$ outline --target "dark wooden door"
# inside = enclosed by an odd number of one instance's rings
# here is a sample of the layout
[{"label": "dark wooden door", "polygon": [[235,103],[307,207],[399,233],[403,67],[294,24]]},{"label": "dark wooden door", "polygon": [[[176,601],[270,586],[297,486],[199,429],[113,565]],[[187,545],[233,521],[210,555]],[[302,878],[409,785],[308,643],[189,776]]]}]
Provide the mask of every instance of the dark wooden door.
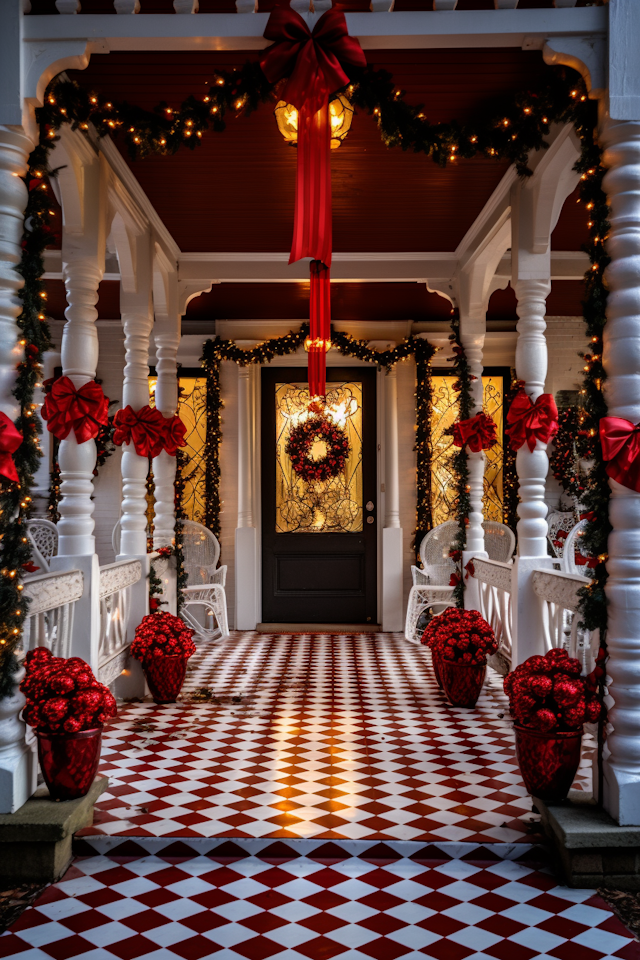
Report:
[{"label": "dark wooden door", "polygon": [[264,622],[309,623],[376,623],[377,615],[376,423],[376,370],[361,368],[331,368],[327,370],[327,400],[330,418],[334,416],[349,436],[351,452],[344,474],[325,485],[306,484],[295,476],[284,448],[288,436],[308,403],[304,368],[271,368],[262,370],[262,618]]}]

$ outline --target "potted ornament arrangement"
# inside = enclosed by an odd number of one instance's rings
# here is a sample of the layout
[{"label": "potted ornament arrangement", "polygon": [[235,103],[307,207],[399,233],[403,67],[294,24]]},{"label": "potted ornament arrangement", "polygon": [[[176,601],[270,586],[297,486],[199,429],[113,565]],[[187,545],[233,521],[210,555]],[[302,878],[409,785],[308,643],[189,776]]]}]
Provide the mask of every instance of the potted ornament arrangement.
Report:
[{"label": "potted ornament arrangement", "polygon": [[570,657],[565,649],[552,649],[545,656],[535,655],[529,658],[505,678],[504,685],[516,731],[516,751],[522,777],[529,794],[545,801],[560,801],[566,798],[579,766],[584,722],[597,722],[603,713],[603,706],[597,692],[599,680],[603,674],[602,662],[605,652],[599,653],[594,671],[587,676],[581,676],[581,661]]},{"label": "potted ornament arrangement", "polygon": [[192,638],[194,633],[182,619],[165,611],[158,611],[145,616],[136,629],[135,636],[130,648],[132,656],[140,661],[153,699],[158,704],[174,703],[180,693],[186,672],[187,661],[197,650]]},{"label": "potted ornament arrangement", "polygon": [[498,645],[492,628],[477,611],[460,609],[452,607],[432,619],[422,635],[421,642],[431,650],[434,670],[437,682],[443,689],[452,706],[474,707],[484,683],[487,657],[496,652]]},{"label": "potted ornament arrangement", "polygon": [[40,647],[27,653],[25,660],[26,675],[20,686],[27,702],[23,710],[23,719],[34,729],[37,740],[39,763],[52,800],[72,800],[86,795],[95,777],[100,757],[102,731],[105,720],[116,716],[116,701],[108,688],[96,680],[88,664],[78,657],[67,659],[53,656],[48,648]]}]

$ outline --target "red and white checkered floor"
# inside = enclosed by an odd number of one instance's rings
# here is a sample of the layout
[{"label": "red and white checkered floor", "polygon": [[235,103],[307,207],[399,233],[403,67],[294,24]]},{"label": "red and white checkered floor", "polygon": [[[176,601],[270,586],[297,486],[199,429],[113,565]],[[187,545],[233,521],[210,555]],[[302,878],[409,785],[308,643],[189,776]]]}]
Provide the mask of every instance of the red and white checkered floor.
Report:
[{"label": "red and white checkered floor", "polygon": [[[32,960],[63,960],[78,956],[92,960],[198,960],[209,956],[222,960],[394,960],[401,957],[440,960],[640,960],[640,945],[593,890],[572,890],[561,885],[546,865],[546,852],[536,842],[531,805],[519,777],[500,678],[492,674],[475,711],[447,707],[433,679],[428,652],[393,635],[237,636],[195,656],[181,704],[159,707],[149,703],[127,705],[106,735],[103,771],[111,780],[93,825],[77,843],[77,859],[62,880],[49,888],[0,939],[0,956]],[[589,788],[586,764],[575,786]]]}]

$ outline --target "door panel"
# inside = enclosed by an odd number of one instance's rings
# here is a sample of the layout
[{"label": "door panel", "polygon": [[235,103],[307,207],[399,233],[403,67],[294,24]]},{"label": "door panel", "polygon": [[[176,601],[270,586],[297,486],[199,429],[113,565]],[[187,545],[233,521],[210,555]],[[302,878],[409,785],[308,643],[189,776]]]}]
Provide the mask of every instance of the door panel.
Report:
[{"label": "door panel", "polygon": [[[306,483],[296,475],[284,447],[291,430],[307,416],[308,394],[303,368],[263,369],[262,374],[262,488],[263,622],[319,622],[372,623],[376,622],[376,490],[375,371],[361,368],[334,368],[327,370],[327,415],[347,433],[351,449],[343,474],[324,483]],[[321,447],[311,453],[321,457],[327,448]]]}]

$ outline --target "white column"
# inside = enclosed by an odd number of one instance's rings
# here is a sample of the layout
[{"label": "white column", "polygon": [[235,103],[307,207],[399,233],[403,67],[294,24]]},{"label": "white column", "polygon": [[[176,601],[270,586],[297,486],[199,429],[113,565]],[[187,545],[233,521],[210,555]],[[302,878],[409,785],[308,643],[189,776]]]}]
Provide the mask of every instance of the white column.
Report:
[{"label": "white column", "polygon": [[238,524],[235,536],[235,573],[236,592],[235,627],[240,630],[254,630],[258,621],[257,598],[257,567],[256,563],[257,535],[253,510],[253,475],[254,461],[252,448],[253,444],[255,411],[252,397],[251,366],[238,366]]},{"label": "white column", "polygon": [[382,536],[382,626],[384,631],[395,632],[403,629],[403,532],[400,523],[399,484],[398,405],[397,366],[389,369],[384,379],[385,429],[384,441],[385,445],[385,515]]},{"label": "white column", "polygon": [[[640,495],[610,479],[611,493],[609,516],[613,529],[608,541],[607,581],[608,619],[607,635],[609,692],[615,703],[608,716],[614,730],[607,740],[604,767],[604,807],[623,825],[640,825],[640,608]],[[604,123],[605,162],[609,169],[603,181],[611,209],[607,251],[613,259],[606,272],[608,295],[603,358],[607,379],[604,386],[609,415],[626,419],[637,425],[640,418],[640,122],[608,121]]]},{"label": "white column", "polygon": [[[462,574],[464,586],[464,605],[466,609],[480,610],[479,584],[472,576],[465,580],[466,573],[465,566],[473,557],[487,557],[484,544],[483,515],[483,504],[485,455],[483,451],[474,452],[467,449],[467,461],[469,473],[469,487],[470,507],[469,520],[466,533],[466,543],[462,555]],[[471,384],[472,408],[470,412],[471,418],[483,411],[483,387],[482,383],[483,365],[483,354],[486,326],[484,318],[473,320],[461,316],[460,329],[460,338],[468,362],[470,374],[476,378]]]},{"label": "white column", "polygon": [[[95,256],[77,256],[62,264],[68,305],[65,311],[67,321],[63,329],[61,351],[62,373],[71,379],[75,387],[79,388],[96,378],[99,345],[96,326],[98,289],[103,273],[103,266]],[[61,487],[58,556],[92,556],[95,552],[94,524],[93,475],[96,459],[96,445],[94,439],[79,444],[72,430],[67,439],[60,441],[59,456]]]},{"label": "white column", "polygon": [[[27,202],[27,191],[21,178],[27,169],[27,159],[33,145],[19,128],[0,126],[0,408],[12,421],[20,411],[12,393],[16,376],[16,366],[22,357],[16,321],[22,307],[16,295],[24,282],[14,268],[20,263],[24,212]],[[11,695],[0,702],[0,813],[11,813],[23,805],[37,787],[37,763],[33,744],[25,742],[26,726],[18,716],[26,702],[18,687],[25,672],[20,668],[14,675],[15,686]]]},{"label": "white column", "polygon": [[[149,340],[153,323],[149,310],[150,305],[148,295],[145,309],[144,299],[122,292],[121,297],[121,310],[124,333],[125,361],[121,408],[128,406],[137,411],[149,404]],[[121,462],[122,484],[122,505],[120,555],[124,557],[143,556],[147,555],[146,512],[146,481],[149,464],[147,457],[138,455],[132,444],[123,444]]]},{"label": "white column", "polygon": [[[532,655],[544,653],[542,642],[541,608],[531,585],[532,570],[552,565],[547,550],[547,506],[545,502],[545,487],[549,464],[547,445],[538,440],[532,452],[526,443],[517,451],[516,460],[520,500],[518,511],[519,520],[517,526],[518,554],[514,562],[514,577],[512,590],[513,616],[513,667]],[[547,347],[545,335],[546,324],[545,319],[546,301],[551,285],[547,274],[546,278],[516,280],[517,314],[516,377],[524,382],[524,390],[534,403],[543,392],[547,371]]]},{"label": "white column", "polygon": [[[172,417],[178,410],[177,354],[180,340],[180,319],[166,316],[156,319],[155,339],[157,380],[155,394],[155,405],[165,417]],[[154,530],[153,539],[154,548],[173,545],[175,541],[175,490],[176,458],[163,450],[152,462],[155,492]],[[176,579],[175,559],[164,565],[163,582],[163,598],[167,605],[164,609],[174,614],[177,612]]]}]

